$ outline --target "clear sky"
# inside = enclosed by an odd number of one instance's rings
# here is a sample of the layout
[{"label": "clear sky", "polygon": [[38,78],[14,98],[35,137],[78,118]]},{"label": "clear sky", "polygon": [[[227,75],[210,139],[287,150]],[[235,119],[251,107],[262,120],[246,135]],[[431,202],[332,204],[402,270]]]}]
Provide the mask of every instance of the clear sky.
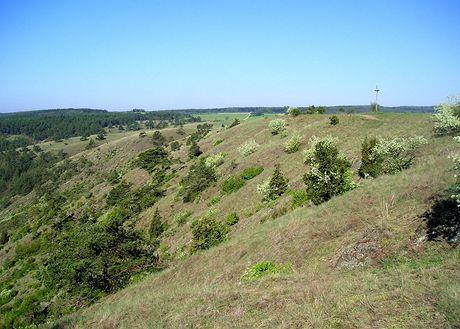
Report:
[{"label": "clear sky", "polygon": [[199,107],[368,104],[374,99],[373,90],[376,84],[381,88],[381,105],[431,105],[445,100],[447,96],[460,94],[460,0],[305,1],[235,0],[224,1],[174,0],[152,1],[129,0],[124,1],[76,0],[72,1],[22,0],[0,0],[0,112],[49,108],[86,107],[116,110],[137,108],[154,109]]}]

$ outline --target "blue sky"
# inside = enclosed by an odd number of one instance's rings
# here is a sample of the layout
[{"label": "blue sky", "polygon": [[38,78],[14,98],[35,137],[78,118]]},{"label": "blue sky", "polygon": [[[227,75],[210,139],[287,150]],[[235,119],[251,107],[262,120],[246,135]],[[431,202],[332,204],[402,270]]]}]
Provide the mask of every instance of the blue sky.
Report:
[{"label": "blue sky", "polygon": [[381,105],[431,105],[445,100],[447,96],[460,94],[460,1],[280,1],[135,1],[131,0],[121,1],[30,1],[0,0],[0,112],[48,108],[87,107],[114,110],[138,108],[154,109],[202,107],[367,104],[372,101],[375,83],[381,88]]}]

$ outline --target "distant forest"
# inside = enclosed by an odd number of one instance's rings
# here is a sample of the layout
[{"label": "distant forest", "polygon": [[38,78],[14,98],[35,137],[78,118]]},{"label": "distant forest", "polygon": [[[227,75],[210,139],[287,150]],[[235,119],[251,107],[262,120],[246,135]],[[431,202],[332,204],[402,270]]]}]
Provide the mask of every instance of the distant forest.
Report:
[{"label": "distant forest", "polygon": [[139,121],[155,120],[164,121],[177,125],[189,122],[194,122],[200,120],[189,114],[176,111],[154,111],[134,110],[127,112],[109,112],[105,110],[83,109],[54,109],[50,110],[46,110],[0,114],[0,135],[23,135],[28,136],[36,141],[50,139],[57,140],[77,136],[88,136],[100,132],[103,128],[124,125],[129,125]]},{"label": "distant forest", "polygon": [[[218,108],[196,109],[181,109],[175,110],[185,114],[188,113],[198,114],[203,113],[229,113],[244,112],[251,113],[255,115],[260,115],[264,113],[285,113],[289,106],[285,106],[283,107],[234,107]],[[394,106],[396,107],[379,106],[379,110],[382,112],[417,113],[434,113],[435,110],[434,106]],[[356,113],[371,112],[371,105],[345,105],[343,106],[324,106],[326,109],[326,113],[338,113],[340,108],[347,112],[351,110]],[[308,107],[297,107],[302,111],[306,111]]]}]

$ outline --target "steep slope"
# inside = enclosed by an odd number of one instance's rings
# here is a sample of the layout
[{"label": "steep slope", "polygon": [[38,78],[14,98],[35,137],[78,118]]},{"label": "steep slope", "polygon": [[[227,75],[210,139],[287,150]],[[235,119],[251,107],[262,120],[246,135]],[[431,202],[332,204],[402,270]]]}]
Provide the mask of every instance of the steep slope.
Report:
[{"label": "steep slope", "polygon": [[[445,328],[459,326],[459,293],[458,250],[443,244],[425,241],[421,215],[430,208],[434,197],[453,183],[448,156],[455,148],[450,138],[436,138],[432,137],[430,117],[423,115],[395,114],[341,116],[339,126],[329,126],[327,116],[304,116],[288,119],[290,134],[297,132],[306,140],[312,136],[333,135],[339,137],[339,147],[352,161],[355,170],[359,165],[360,144],[366,135],[377,135],[387,137],[422,135],[429,140],[410,169],[394,175],[359,181],[359,187],[319,206],[307,206],[290,211],[290,196],[283,196],[275,204],[263,205],[255,186],[271,175],[276,161],[289,179],[289,188],[303,188],[301,177],[306,171],[301,152],[286,154],[282,147],[285,140],[269,133],[266,119],[249,121],[231,129],[211,133],[200,144],[205,156],[223,151],[227,154],[217,183],[205,191],[197,203],[184,203],[177,197],[178,183],[188,170],[190,162],[178,165],[175,178],[168,182],[167,194],[153,207],[139,214],[138,229],[146,228],[157,205],[170,226],[162,241],[170,268],[151,275],[69,318],[63,319],[61,324],[80,327],[273,327],[414,327]],[[218,218],[224,218],[231,210],[238,213],[240,221],[234,226],[227,241],[211,249],[188,256],[191,219],[201,217],[211,207]],[[271,276],[252,282],[241,282],[241,277],[248,266],[266,260],[290,265],[290,273]],[[221,195],[221,184],[225,178],[255,164],[263,166],[265,171],[231,195]],[[255,139],[260,146],[256,153],[242,158],[236,148],[249,139]],[[178,225],[175,215],[190,211],[191,217],[185,225]],[[138,170],[125,172],[134,179],[149,178]],[[174,154],[185,162],[187,149],[183,148]]]}]

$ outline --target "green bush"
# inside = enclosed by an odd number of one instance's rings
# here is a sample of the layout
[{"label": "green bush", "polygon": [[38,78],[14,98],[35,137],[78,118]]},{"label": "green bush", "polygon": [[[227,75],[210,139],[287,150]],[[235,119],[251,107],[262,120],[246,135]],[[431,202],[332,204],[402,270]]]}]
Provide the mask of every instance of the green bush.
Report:
[{"label": "green bush", "polygon": [[240,124],[240,120],[237,118],[235,118],[233,122],[230,124],[228,128],[230,129],[231,128],[236,126]]},{"label": "green bush", "polygon": [[314,138],[311,143],[311,148],[305,152],[305,162],[310,165],[310,170],[302,177],[306,185],[306,190],[308,197],[315,204],[319,204],[328,200],[334,196],[339,195],[355,187],[355,185],[352,180],[351,164],[344,156],[340,155],[336,143],[336,139],[329,137],[321,139]]},{"label": "green bush", "polygon": [[389,140],[377,140],[375,139],[365,140],[362,146],[362,164],[359,170],[359,174],[364,177],[368,176],[375,177],[381,174],[394,174],[410,167],[414,160],[418,149],[423,145],[427,143],[426,139],[419,136],[409,138],[396,138]]},{"label": "green bush", "polygon": [[291,116],[295,117],[301,114],[301,112],[299,108],[295,107],[289,107],[286,112],[286,114],[290,115]]},{"label": "green bush", "polygon": [[239,175],[235,176],[231,176],[229,177],[223,182],[222,187],[222,192],[225,194],[229,194],[233,193],[237,191],[245,185],[245,180]]},{"label": "green bush", "polygon": [[130,278],[133,274],[156,267],[156,257],[152,248],[131,226],[124,225],[126,218],[122,211],[118,209],[114,209],[101,220],[92,223],[88,222],[81,225],[76,224],[63,235],[57,237],[50,249],[52,251],[42,276],[45,286],[56,291],[61,290],[91,301],[103,295],[117,290],[129,283]]},{"label": "green bush", "polygon": [[270,188],[269,198],[273,200],[282,195],[286,192],[288,185],[288,181],[284,176],[280,169],[279,163],[275,165],[275,170],[269,182],[269,190]]},{"label": "green bush", "polygon": [[187,221],[187,220],[192,214],[192,212],[188,211],[184,212],[180,212],[174,216],[174,218],[178,226],[180,226],[184,225]]},{"label": "green bush", "polygon": [[203,153],[200,148],[196,142],[193,142],[190,147],[189,150],[188,155],[190,159],[192,159],[199,156]]},{"label": "green bush", "polygon": [[308,196],[306,191],[302,189],[297,189],[299,190],[294,190],[290,191],[291,199],[291,205],[292,209],[293,209],[304,206],[305,205],[308,203]]},{"label": "green bush", "polygon": [[124,181],[120,183],[111,190],[108,194],[106,200],[107,205],[112,206],[118,205],[119,204],[130,195],[131,191],[130,186],[130,184]]},{"label": "green bush", "polygon": [[233,213],[228,214],[226,218],[226,225],[228,226],[232,226],[238,223],[239,219],[239,218],[235,212],[231,212]]},{"label": "green bush", "polygon": [[171,141],[170,147],[171,151],[175,151],[180,149],[181,145],[180,144],[178,141],[173,141],[172,143]]},{"label": "green bush", "polygon": [[280,264],[276,265],[270,261],[264,261],[253,265],[247,268],[241,278],[241,281],[252,281],[260,279],[265,276],[276,274],[285,274],[290,272],[290,266]]},{"label": "green bush", "polygon": [[241,172],[241,177],[245,180],[249,180],[257,176],[263,172],[264,170],[264,168],[260,166],[255,166],[257,167],[249,167],[243,170],[242,174]]},{"label": "green bush", "polygon": [[161,235],[166,229],[166,223],[163,222],[160,214],[158,208],[156,208],[150,224],[149,230],[149,234],[151,241],[156,242]]},{"label": "green bush", "polygon": [[213,146],[217,146],[221,144],[223,141],[223,139],[217,139],[219,140],[215,140],[213,143]]},{"label": "green bush", "polygon": [[137,158],[133,162],[134,165],[146,170],[151,173],[158,170],[163,171],[168,170],[171,163],[168,153],[164,147],[160,146],[159,147],[155,147],[139,154]]},{"label": "green bush", "polygon": [[201,192],[202,192],[217,180],[217,175],[214,168],[206,165],[204,159],[201,160],[193,164],[190,169],[186,176],[183,177],[180,183],[180,188],[179,193],[182,197],[184,202],[191,202],[195,200]]},{"label": "green bush", "polygon": [[330,125],[333,125],[334,126],[338,124],[339,123],[339,119],[338,116],[334,115],[333,115],[329,117],[330,121]]},{"label": "green bush", "polygon": [[152,144],[157,147],[161,147],[165,145],[166,141],[166,139],[162,134],[160,131],[157,130],[153,133],[152,138]]},{"label": "green bush", "polygon": [[214,196],[213,199],[212,197],[208,205],[209,206],[211,206],[216,204],[220,202],[221,200],[222,199],[218,196]]},{"label": "green bush", "polygon": [[121,176],[116,170],[112,170],[108,173],[107,177],[107,181],[112,184],[116,184],[119,183]]},{"label": "green bush", "polygon": [[373,150],[378,143],[378,139],[375,137],[367,138],[367,136],[362,144],[361,151],[361,165],[358,171],[359,177],[365,178],[369,176],[372,177],[376,177],[381,174],[382,170],[382,159],[375,154],[373,154]]},{"label": "green bush", "polygon": [[225,240],[228,230],[226,226],[215,219],[213,215],[207,215],[202,218],[198,219],[193,222],[191,227],[192,231],[192,237],[191,252],[193,253],[199,250],[204,250],[216,245]]}]

